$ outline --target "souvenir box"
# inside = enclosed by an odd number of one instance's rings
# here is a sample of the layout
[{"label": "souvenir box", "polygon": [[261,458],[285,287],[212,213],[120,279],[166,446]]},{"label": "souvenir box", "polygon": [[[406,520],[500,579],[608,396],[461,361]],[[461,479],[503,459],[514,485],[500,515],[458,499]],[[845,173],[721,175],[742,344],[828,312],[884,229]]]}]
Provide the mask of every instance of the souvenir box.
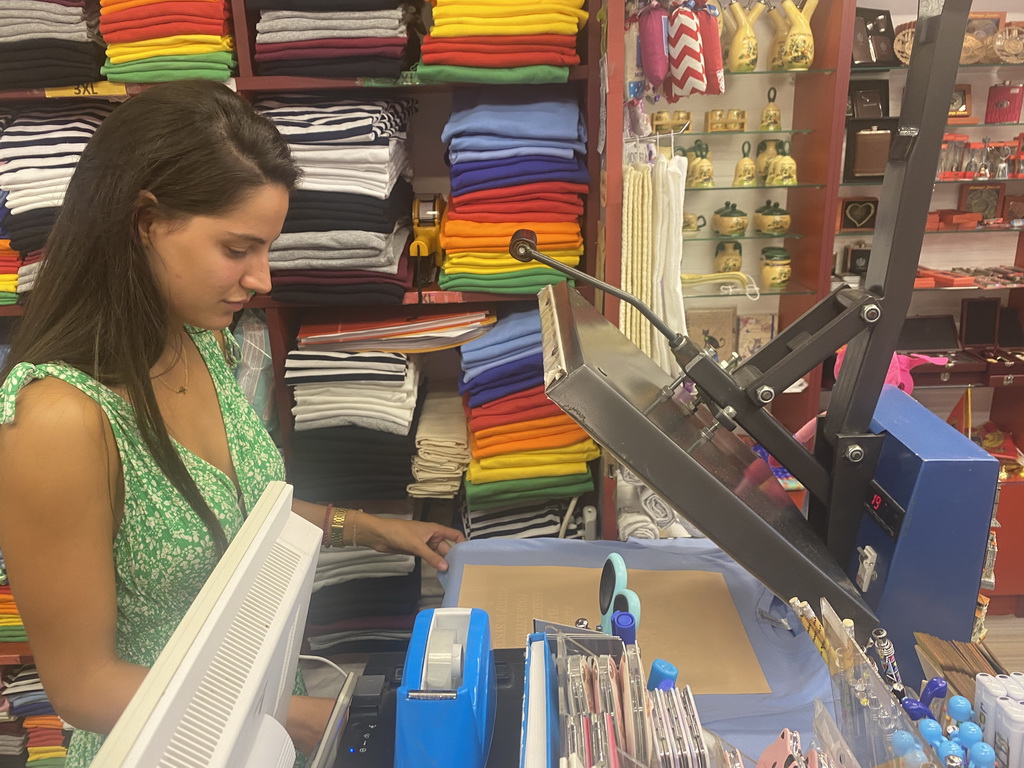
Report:
[{"label": "souvenir box", "polygon": [[1002,308],[1000,298],[976,298],[963,300],[961,306],[960,336],[963,349],[986,362],[986,384],[993,387],[1014,386],[1024,386],[1024,349],[1019,316],[1013,308]]},{"label": "souvenir box", "polygon": [[945,365],[926,363],[913,368],[912,375],[916,386],[953,385],[983,385],[987,383],[987,362],[965,351],[961,345],[954,317],[949,315],[906,317],[895,351],[906,354],[915,353],[948,358]]}]

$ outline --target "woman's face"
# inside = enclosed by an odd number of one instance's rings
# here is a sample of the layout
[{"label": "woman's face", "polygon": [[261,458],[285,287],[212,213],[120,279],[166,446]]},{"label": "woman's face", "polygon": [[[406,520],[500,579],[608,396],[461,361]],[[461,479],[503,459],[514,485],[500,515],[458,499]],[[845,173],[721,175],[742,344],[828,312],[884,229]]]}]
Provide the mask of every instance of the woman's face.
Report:
[{"label": "woman's face", "polygon": [[289,195],[285,187],[275,184],[268,184],[256,189],[233,209],[220,216],[195,216],[182,222],[145,216],[140,223],[140,236],[151,257],[155,276],[167,302],[172,325],[187,324],[210,330],[218,330],[229,326],[233,316],[250,297],[252,292],[267,293],[271,287],[268,256],[270,245],[280,234],[288,207]]}]

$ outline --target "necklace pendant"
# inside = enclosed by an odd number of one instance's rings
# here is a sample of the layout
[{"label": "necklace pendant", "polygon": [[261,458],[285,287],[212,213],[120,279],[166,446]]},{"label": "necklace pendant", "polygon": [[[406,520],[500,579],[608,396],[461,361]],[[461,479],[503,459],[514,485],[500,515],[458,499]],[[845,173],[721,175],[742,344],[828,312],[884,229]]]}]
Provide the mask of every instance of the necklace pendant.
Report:
[{"label": "necklace pendant", "polygon": [[188,393],[188,388],[185,386],[180,386],[176,391],[176,393],[180,395],[184,395]]}]

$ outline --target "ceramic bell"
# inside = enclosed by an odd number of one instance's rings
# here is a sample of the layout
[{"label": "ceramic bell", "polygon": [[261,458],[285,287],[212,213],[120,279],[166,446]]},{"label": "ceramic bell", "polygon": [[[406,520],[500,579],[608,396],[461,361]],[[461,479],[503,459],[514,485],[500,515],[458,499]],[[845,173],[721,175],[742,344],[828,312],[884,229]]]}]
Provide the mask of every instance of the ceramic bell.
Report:
[{"label": "ceramic bell", "polygon": [[797,167],[795,159],[789,154],[790,148],[789,142],[778,141],[777,146],[778,156],[771,161],[767,169],[766,186],[793,186],[797,184]]},{"label": "ceramic bell", "polygon": [[723,12],[731,14],[736,26],[736,30],[729,44],[729,51],[725,66],[731,73],[750,72],[756,70],[758,53],[757,46],[757,38],[747,12],[738,2],[732,2]]},{"label": "ceramic bell", "polygon": [[757,155],[755,161],[755,165],[757,177],[761,179],[765,179],[768,171],[768,167],[771,162],[777,155],[777,142],[764,140],[759,142],[757,149]]},{"label": "ceramic bell", "polygon": [[745,141],[742,146],[743,157],[737,161],[734,175],[733,184],[734,187],[745,187],[756,186],[757,182],[756,175],[756,165],[754,161],[750,156],[751,150],[751,142]]},{"label": "ceramic bell", "polygon": [[693,147],[694,157],[688,168],[687,187],[694,188],[707,188],[714,187],[714,174],[712,162],[708,157],[708,146],[703,142],[698,140]]},{"label": "ceramic bell", "polygon": [[762,111],[760,127],[760,131],[782,131],[781,118],[781,112],[775,101],[777,93],[775,86],[768,89],[768,103]]},{"label": "ceramic bell", "polygon": [[[783,49],[783,56],[786,71],[804,71],[811,67],[814,57],[814,41],[809,21],[809,13],[806,17],[796,6],[792,0],[782,0],[781,5],[789,24],[789,29]],[[812,13],[816,4],[807,9]]]}]

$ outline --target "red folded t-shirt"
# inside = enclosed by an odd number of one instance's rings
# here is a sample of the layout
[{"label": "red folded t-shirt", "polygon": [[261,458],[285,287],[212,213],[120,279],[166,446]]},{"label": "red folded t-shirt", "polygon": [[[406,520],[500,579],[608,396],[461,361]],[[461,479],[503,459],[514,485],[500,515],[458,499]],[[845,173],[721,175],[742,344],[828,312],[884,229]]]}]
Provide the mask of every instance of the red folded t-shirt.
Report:
[{"label": "red folded t-shirt", "polygon": [[163,2],[128,8],[103,15],[100,20],[100,25],[113,21],[119,22],[129,20],[147,20],[151,22],[158,22],[161,17],[180,15],[194,16],[218,19],[229,19],[229,10],[226,3],[212,2],[199,2],[173,1]]},{"label": "red folded t-shirt", "polygon": [[456,205],[466,202],[478,202],[492,200],[533,200],[537,194],[550,192],[576,194],[586,194],[590,191],[587,185],[579,183],[559,181],[543,181],[505,187],[475,191],[455,196],[452,199]]},{"label": "red folded t-shirt", "polygon": [[182,35],[205,35],[222,36],[230,33],[226,22],[210,20],[208,24],[195,21],[184,23],[175,23],[151,25],[135,28],[102,33],[104,40],[109,44],[129,43],[152,39]]},{"label": "red folded t-shirt", "polygon": [[492,223],[513,222],[527,220],[541,222],[575,222],[580,214],[548,211],[529,211],[527,216],[520,212],[473,212],[465,213],[449,210],[446,217],[451,220],[461,220]]},{"label": "red folded t-shirt", "polygon": [[444,47],[450,50],[468,49],[465,46],[478,46],[486,48],[503,50],[511,46],[535,46],[556,49],[576,49],[576,36],[572,35],[541,34],[537,35],[514,35],[470,36],[454,38],[436,38],[430,35],[426,35],[423,40],[423,45],[427,47],[432,46]]},{"label": "red folded t-shirt", "polygon": [[284,51],[261,52],[258,47],[254,57],[255,61],[269,61],[280,60],[285,61],[313,59],[333,59],[352,58],[372,55],[377,56],[395,58],[401,58],[407,45],[404,39],[399,41],[397,45],[350,49],[338,48],[313,48],[295,49]]},{"label": "red folded t-shirt", "polygon": [[407,36],[395,37],[343,38],[328,38],[312,40],[303,40],[269,43],[257,43],[255,47],[257,52],[272,52],[290,50],[302,50],[313,44],[318,48],[371,48],[393,44],[398,40],[404,45],[407,41]]}]

